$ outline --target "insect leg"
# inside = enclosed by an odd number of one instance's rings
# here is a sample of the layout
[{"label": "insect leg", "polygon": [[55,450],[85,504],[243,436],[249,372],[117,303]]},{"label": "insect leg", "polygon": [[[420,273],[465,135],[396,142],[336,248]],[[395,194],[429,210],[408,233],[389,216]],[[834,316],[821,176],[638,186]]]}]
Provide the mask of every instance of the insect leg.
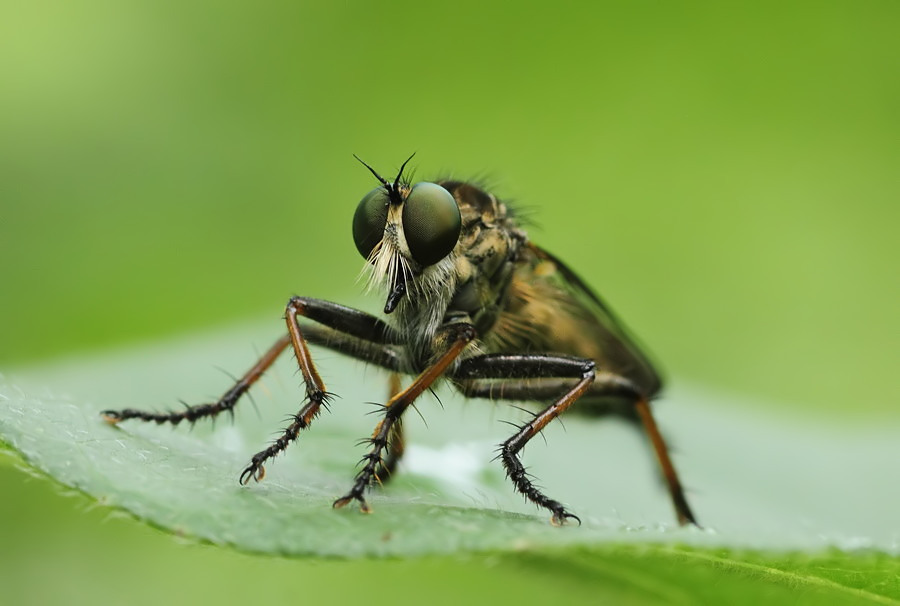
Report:
[{"label": "insect leg", "polygon": [[687,501],[678,476],[669,456],[668,449],[660,433],[650,410],[647,398],[641,398],[635,400],[635,407],[654,449],[674,505],[678,521],[680,525],[692,524],[699,527],[695,517]]},{"label": "insect leg", "polygon": [[[688,523],[699,526],[691,510],[664,441],[658,429],[649,407],[648,400],[629,380],[612,373],[598,372],[586,395],[593,396],[613,396],[631,402],[643,425],[653,447],[669,491],[679,524],[684,525]],[[565,388],[562,381],[540,374],[534,374],[530,378],[548,378],[537,383],[515,380],[503,382],[480,380],[489,378],[502,379],[501,372],[473,371],[465,365],[477,365],[480,358],[473,358],[461,364],[457,379],[465,379],[460,384],[460,388],[468,397],[483,397],[493,399],[526,400],[536,400],[552,396]],[[506,375],[510,378],[520,377],[525,370],[523,366],[517,374]],[[517,356],[499,356],[499,358],[516,358]],[[532,356],[518,356],[525,358]]]},{"label": "insect leg", "polygon": [[[388,437],[387,452],[379,468],[376,469],[375,476],[382,483],[390,479],[405,451],[405,442],[403,428],[402,417],[399,417],[391,427]],[[389,380],[388,401],[401,391],[400,376],[396,373],[392,373]]]},{"label": "insect leg", "polygon": [[317,325],[308,325],[303,327],[303,335],[308,343],[321,346],[331,350],[380,367],[393,372],[405,372],[404,360],[397,346],[363,340],[352,335]]},{"label": "insect leg", "polygon": [[100,413],[108,423],[115,424],[121,421],[136,418],[145,421],[153,421],[159,424],[167,422],[177,425],[185,420],[193,424],[199,419],[205,417],[214,417],[224,411],[233,414],[233,410],[241,396],[249,390],[250,386],[258,380],[266,370],[286,348],[290,342],[289,336],[285,335],[278,340],[257,362],[254,366],[243,375],[217,402],[188,406],[183,410],[164,413],[159,413],[128,408],[120,410],[105,410]]},{"label": "insect leg", "polygon": [[368,514],[371,510],[364,497],[365,490],[374,480],[378,480],[376,469],[386,466],[381,453],[387,447],[391,431],[407,408],[440,377],[476,336],[475,328],[467,323],[450,324],[446,329],[449,333],[447,341],[450,345],[437,361],[420,374],[409,386],[392,397],[384,406],[384,417],[376,426],[370,439],[372,450],[362,458],[363,467],[358,473],[351,489],[347,494],[334,502],[333,507],[340,508],[355,500],[359,502],[361,511]]},{"label": "insect leg", "polygon": [[[258,482],[265,476],[264,462],[285,450],[289,444],[297,438],[301,430],[308,428],[330,396],[314,364],[299,323],[299,316],[311,319],[360,340],[384,344],[395,343],[394,334],[387,325],[375,317],[360,311],[331,302],[304,297],[294,296],[288,302],[285,314],[289,337],[306,389],[306,402],[282,434],[268,447],[252,456],[250,464],[242,471],[239,480],[244,485],[252,478]],[[338,343],[347,345],[348,339],[338,339]],[[322,342],[328,346],[328,340]]]},{"label": "insect leg", "polygon": [[[594,360],[553,355],[506,355],[500,354],[475,357],[463,361],[452,377],[458,381],[463,392],[470,395],[465,386],[479,379],[500,379],[551,378],[568,377],[576,380],[561,397],[520,427],[516,433],[501,444],[499,457],[517,490],[533,503],[552,512],[551,524],[562,525],[568,519],[576,519],[580,524],[580,519],[567,511],[562,503],[546,496],[533,483],[518,456],[522,448],[550,422],[564,412],[591,387],[595,379],[595,365]],[[527,399],[535,399],[533,393],[528,393]]]},{"label": "insect leg", "polygon": [[[130,409],[101,411],[105,420],[113,424],[132,418],[160,423],[169,422],[176,425],[185,419],[192,423],[203,417],[214,417],[224,411],[231,413],[240,398],[263,374],[289,345],[293,346],[306,385],[308,402],[294,418],[293,422],[270,447],[256,454],[239,478],[242,484],[252,477],[258,481],[264,476],[263,462],[281,452],[311,421],[328,397],[325,387],[312,362],[304,337],[309,341],[378,365],[394,372],[404,372],[402,356],[396,351],[399,343],[393,331],[381,320],[363,312],[331,302],[303,297],[293,297],[288,303],[285,317],[288,327],[288,334],[282,337],[215,403],[191,406],[182,411],[167,413],[159,413]],[[306,326],[301,334],[297,316],[303,316],[321,324]]]},{"label": "insect leg", "polygon": [[[289,335],[284,335],[227,391],[214,403],[210,403],[188,406],[183,410],[162,413],[129,408],[118,410],[105,410],[100,413],[109,424],[116,424],[127,419],[137,419],[160,424],[168,422],[177,425],[183,421],[193,423],[204,417],[214,417],[224,411],[232,414],[237,402],[264,373],[291,342]],[[304,328],[304,334],[309,342],[364,360],[393,371],[401,370],[402,360],[395,348],[382,344],[365,341],[347,334],[319,326],[312,325]]]}]

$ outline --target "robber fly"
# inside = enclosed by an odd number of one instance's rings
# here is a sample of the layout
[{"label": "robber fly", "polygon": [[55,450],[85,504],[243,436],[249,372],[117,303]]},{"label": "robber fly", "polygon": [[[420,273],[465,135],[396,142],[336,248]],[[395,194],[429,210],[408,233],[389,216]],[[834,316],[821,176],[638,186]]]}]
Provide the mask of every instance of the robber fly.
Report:
[{"label": "robber fly", "polygon": [[[284,350],[293,349],[307,390],[304,403],[282,434],[271,445],[254,455],[240,476],[240,484],[264,479],[266,462],[285,450],[313,421],[331,397],[317,370],[307,344],[314,343],[391,371],[392,395],[380,410],[381,418],[367,442],[369,450],[350,490],[333,504],[340,508],[356,500],[363,512],[371,511],[365,496],[370,485],[388,479],[404,450],[401,417],[414,401],[443,377],[467,397],[543,402],[546,407],[520,426],[499,448],[499,457],[516,490],[533,503],[550,511],[553,525],[580,519],[536,486],[520,461],[519,453],[547,424],[570,409],[612,410],[608,405],[625,406],[631,417],[643,424],[660,464],[680,524],[696,523],[648,404],[661,388],[659,375],[606,305],[559,259],[531,242],[503,201],[470,183],[450,179],[412,184],[402,177],[410,156],[390,182],[357,157],[381,184],[364,196],[353,214],[352,237],[370,272],[370,284],[386,291],[384,310],[392,322],[328,301],[294,295],[286,305],[287,332],[217,402],[192,406],[177,412],[157,413],[131,409],[103,411],[103,415],[110,424],[132,419],[177,424],[229,412]],[[401,390],[398,375],[415,376],[410,385]]]}]

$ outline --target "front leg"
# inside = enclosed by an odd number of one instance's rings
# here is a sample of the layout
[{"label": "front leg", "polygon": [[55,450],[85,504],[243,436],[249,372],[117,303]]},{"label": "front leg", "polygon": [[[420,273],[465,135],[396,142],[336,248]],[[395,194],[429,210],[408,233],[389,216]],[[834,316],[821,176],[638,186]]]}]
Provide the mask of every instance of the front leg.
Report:
[{"label": "front leg", "polygon": [[377,470],[385,467],[385,462],[381,454],[388,445],[392,430],[398,424],[403,413],[417,398],[437,380],[476,337],[476,331],[471,324],[450,324],[445,330],[449,332],[447,341],[452,343],[445,353],[439,357],[435,363],[419,375],[409,387],[392,397],[384,406],[384,418],[378,423],[369,441],[373,448],[362,459],[363,467],[359,472],[351,489],[347,494],[334,502],[333,507],[340,508],[355,500],[360,503],[360,510],[365,513],[370,513],[371,509],[365,499],[365,491],[375,480],[379,480]]},{"label": "front leg", "polygon": [[[353,342],[361,343],[356,348],[362,351],[364,343],[375,343],[384,345],[397,344],[396,337],[387,325],[380,320],[366,313],[334,303],[305,297],[294,296],[287,303],[285,315],[289,337],[306,389],[306,403],[294,417],[292,422],[270,446],[254,455],[250,463],[242,472],[239,479],[241,484],[246,484],[251,478],[258,482],[265,477],[265,462],[285,450],[289,444],[297,438],[301,430],[308,428],[332,395],[328,392],[314,364],[299,323],[299,317],[304,317],[318,322],[335,330],[343,338],[337,339],[338,350],[344,347],[354,353]],[[379,360],[382,364],[399,363],[397,358],[385,355]],[[390,368],[396,372],[400,368]]]},{"label": "front leg", "polygon": [[235,407],[240,399],[275,361],[291,342],[287,334],[278,340],[257,362],[253,367],[249,370],[227,391],[215,402],[186,407],[182,410],[162,413],[129,408],[118,410],[105,410],[100,413],[105,421],[114,425],[126,420],[133,419],[156,422],[157,424],[170,423],[175,426],[183,421],[187,421],[192,425],[197,421],[204,418],[214,418],[221,413],[226,411],[233,416]]},{"label": "front leg", "polygon": [[[307,341],[374,364],[396,373],[404,371],[403,359],[397,347],[400,343],[391,329],[379,319],[360,311],[323,300],[295,297],[289,302],[286,317],[290,326],[292,316],[302,315],[321,324],[306,326],[303,334]],[[113,425],[132,419],[162,424],[167,423],[177,425],[184,421],[192,425],[199,420],[208,418],[212,419],[224,412],[233,415],[236,405],[292,342],[294,336],[290,332],[277,340],[262,357],[215,402],[188,406],[179,411],[159,412],[130,408],[100,411],[105,421]]]}]

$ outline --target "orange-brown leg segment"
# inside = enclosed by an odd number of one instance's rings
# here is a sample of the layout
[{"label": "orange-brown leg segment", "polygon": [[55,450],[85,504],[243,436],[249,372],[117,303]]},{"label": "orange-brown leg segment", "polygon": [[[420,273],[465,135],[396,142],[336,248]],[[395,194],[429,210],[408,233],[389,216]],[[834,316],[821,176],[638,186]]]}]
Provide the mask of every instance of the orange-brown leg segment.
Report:
[{"label": "orange-brown leg segment", "polygon": [[642,422],[654,449],[669,490],[673,503],[678,521],[682,525],[691,524],[699,526],[688,504],[673,464],[670,459],[667,447],[660,433],[650,410],[648,402],[644,397],[635,401],[635,408]]},{"label": "orange-brown leg segment", "polygon": [[594,372],[592,368],[568,393],[535,416],[532,420],[520,427],[517,433],[503,443],[500,448],[500,457],[506,469],[508,477],[512,480],[518,491],[535,504],[550,510],[552,524],[558,526],[564,524],[567,519],[574,519],[580,523],[580,519],[566,510],[562,503],[547,497],[534,485],[518,457],[520,450],[551,421],[567,410],[590,386],[594,378]]},{"label": "orange-brown leg segment", "polygon": [[336,500],[333,505],[336,509],[342,507],[354,500],[358,501],[362,512],[369,513],[371,509],[365,499],[365,490],[377,479],[376,470],[384,464],[382,453],[388,444],[392,429],[398,422],[405,410],[427,389],[440,377],[476,336],[475,328],[468,324],[451,324],[445,328],[451,333],[446,341],[451,344],[445,353],[438,358],[436,362],[417,377],[411,385],[391,398],[384,406],[384,417],[377,425],[369,441],[372,446],[371,450],[362,458],[363,466],[358,473],[351,489],[346,495]]}]

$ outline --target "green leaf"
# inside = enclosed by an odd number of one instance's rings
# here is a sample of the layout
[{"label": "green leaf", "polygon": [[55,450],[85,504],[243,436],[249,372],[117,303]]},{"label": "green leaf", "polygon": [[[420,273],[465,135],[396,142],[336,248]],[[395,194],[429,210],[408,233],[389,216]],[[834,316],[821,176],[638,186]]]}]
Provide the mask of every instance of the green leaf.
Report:
[{"label": "green leaf", "polygon": [[348,490],[363,447],[354,445],[377,421],[368,402],[383,400],[387,385],[380,371],[321,350],[313,352],[329,388],[340,396],[286,454],[269,465],[265,481],[243,488],[236,479],[252,454],[266,445],[299,406],[302,394],[291,359],[286,356],[254,391],[258,415],[249,401],[239,405],[235,422],[199,423],[195,428],[159,426],[132,420],[113,427],[101,421],[99,410],[126,407],[161,408],[182,396],[192,402],[209,401],[232,381],[210,366],[219,363],[240,374],[257,356],[247,345],[267,333],[274,339],[278,328],[252,326],[212,336],[207,335],[10,373],[0,385],[0,438],[17,451],[28,464],[64,484],[176,534],[252,552],[326,556],[403,556],[481,551],[516,551],[618,543],[663,544],[654,553],[762,574],[776,573],[708,551],[689,550],[679,546],[773,549],[871,548],[898,551],[897,483],[871,481],[894,472],[896,427],[836,428],[752,415],[747,404],[676,385],[675,396],[657,403],[657,412],[704,530],[676,527],[666,493],[655,481],[655,467],[638,433],[620,423],[569,416],[563,424],[554,424],[525,450],[524,461],[548,493],[565,501],[584,521],[583,526],[551,527],[546,515],[517,497],[493,457],[495,446],[510,431],[500,420],[522,421],[526,414],[501,404],[463,400],[447,391],[423,400],[415,411],[406,420],[410,447],[400,474],[370,497],[375,513],[365,516],[351,507],[332,511],[331,502]]}]

